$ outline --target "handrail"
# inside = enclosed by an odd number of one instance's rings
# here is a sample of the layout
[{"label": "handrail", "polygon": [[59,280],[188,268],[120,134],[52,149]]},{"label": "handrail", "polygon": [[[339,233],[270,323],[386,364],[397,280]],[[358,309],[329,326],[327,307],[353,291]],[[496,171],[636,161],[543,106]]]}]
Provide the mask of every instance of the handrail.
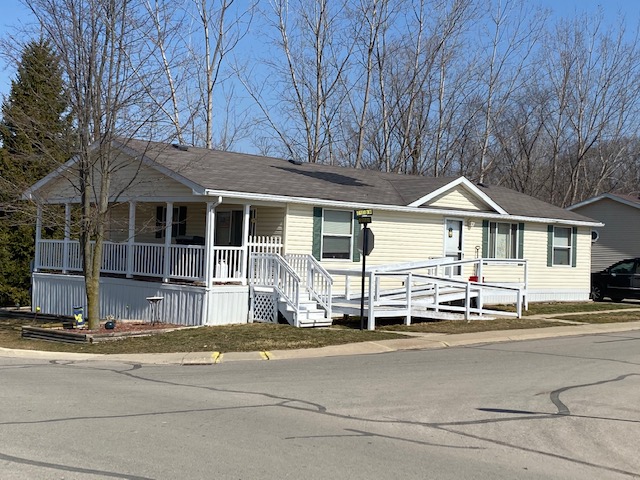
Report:
[{"label": "handrail", "polygon": [[309,293],[311,299],[317,302],[327,313],[327,318],[331,318],[332,314],[332,292],[333,278],[322,265],[318,262],[316,258],[308,254],[286,254],[284,257],[285,261],[291,265],[297,271],[301,278],[305,278],[306,272],[306,281],[304,286]]},{"label": "handrail", "polygon": [[300,327],[299,314],[300,310],[299,305],[299,290],[301,278],[287,262],[278,254],[258,253],[252,253],[250,257],[250,268],[249,283],[252,285],[264,285],[273,287],[278,294],[295,313],[295,326]]},{"label": "handrail", "polygon": [[[374,265],[367,268],[365,273],[369,280],[368,307],[369,329],[375,328],[375,308],[381,306],[402,307],[398,310],[406,317],[406,324],[410,323],[411,315],[412,296],[422,293],[432,292],[433,298],[433,308],[437,311],[444,310],[463,311],[467,320],[471,312],[476,312],[480,315],[494,312],[483,307],[483,291],[488,290],[496,290],[504,292],[512,292],[515,296],[516,314],[519,319],[522,315],[522,307],[527,308],[528,264],[527,259],[504,259],[482,258],[455,260],[443,258],[389,265]],[[503,284],[495,281],[491,283],[484,282],[482,265],[489,266],[513,266],[524,267],[523,283],[519,278],[517,282],[510,281]],[[362,270],[343,269],[330,269],[331,274],[345,276],[344,297],[347,301],[359,299],[361,294],[353,292],[350,287],[350,278],[362,276]],[[460,294],[464,291],[465,307],[441,305],[442,289],[448,287],[457,289]],[[480,281],[463,280],[457,275],[451,275],[455,266],[470,265],[477,265],[473,276],[477,276]],[[381,290],[381,279],[385,277],[404,277],[404,285],[393,289]],[[477,306],[471,307],[470,298],[477,295]],[[445,269],[449,269],[449,273],[445,274]]]},{"label": "handrail", "polygon": [[[406,277],[406,283],[415,282],[421,279],[428,282],[422,286],[433,285],[437,294],[440,287],[450,286],[465,290],[465,305],[464,307],[465,317],[468,318],[471,311],[470,303],[471,291],[474,290],[480,295],[484,289],[490,289],[502,291],[509,291],[516,294],[516,316],[520,319],[522,315],[523,297],[523,287],[458,280],[408,272],[395,272],[375,273],[371,273],[370,281],[375,284],[375,292],[373,300],[370,303],[370,307],[402,304],[406,303],[410,310],[412,293],[421,289],[415,287],[382,291],[379,287],[379,277],[387,276]],[[483,310],[482,302],[479,302],[478,306],[472,309],[477,311],[481,314]],[[434,298],[434,302],[436,309],[441,308],[438,300]],[[398,300],[390,299],[394,295]],[[404,301],[400,300],[409,294]]]}]

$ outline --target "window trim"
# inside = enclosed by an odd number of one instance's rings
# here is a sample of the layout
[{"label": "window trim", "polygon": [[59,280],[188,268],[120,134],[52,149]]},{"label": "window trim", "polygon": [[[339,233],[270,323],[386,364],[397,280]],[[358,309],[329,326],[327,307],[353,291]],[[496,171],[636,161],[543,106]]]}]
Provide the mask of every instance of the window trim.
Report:
[{"label": "window trim", "polygon": [[[321,222],[320,245],[320,261],[351,261],[354,254],[354,233],[355,229],[354,227],[353,212],[350,210],[327,208],[323,208],[322,211]],[[325,234],[325,211],[348,213],[350,220],[350,232],[348,235],[344,234]],[[338,258],[326,257],[324,256],[325,236],[330,237],[349,238],[349,250],[345,258]]]},{"label": "window trim", "polygon": [[[506,222],[489,221],[488,227],[487,252],[487,258],[506,259],[519,259],[519,242],[520,228],[518,223]],[[509,237],[511,240],[509,247],[509,252],[510,256],[504,257],[496,257],[496,241],[495,237],[497,234],[499,224],[509,225]],[[495,230],[492,234],[492,226],[495,226]]]},{"label": "window trim", "polygon": [[[572,227],[566,226],[553,226],[552,238],[551,257],[551,266],[556,267],[573,267],[573,251],[575,247],[574,244],[573,231]],[[567,230],[569,234],[568,237],[569,242],[569,246],[564,246],[556,245],[556,230],[559,229]],[[560,249],[568,251],[568,263],[555,263],[555,255],[556,249]]]}]

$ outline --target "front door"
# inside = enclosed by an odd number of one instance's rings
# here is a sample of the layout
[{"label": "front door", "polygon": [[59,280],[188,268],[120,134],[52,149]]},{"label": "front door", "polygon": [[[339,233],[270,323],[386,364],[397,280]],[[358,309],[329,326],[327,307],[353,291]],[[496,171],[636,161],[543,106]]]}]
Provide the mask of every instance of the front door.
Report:
[{"label": "front door", "polygon": [[[463,221],[454,219],[446,219],[445,223],[444,242],[445,247],[444,256],[454,260],[461,260],[463,257]],[[460,266],[454,268],[452,273],[449,268],[445,272],[446,275],[461,275],[462,271]]]}]

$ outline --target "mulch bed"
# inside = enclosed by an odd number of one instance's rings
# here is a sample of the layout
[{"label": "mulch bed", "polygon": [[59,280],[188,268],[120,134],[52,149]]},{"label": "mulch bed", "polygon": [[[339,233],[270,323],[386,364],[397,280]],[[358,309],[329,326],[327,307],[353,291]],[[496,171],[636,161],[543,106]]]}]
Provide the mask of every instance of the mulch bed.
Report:
[{"label": "mulch bed", "polygon": [[87,328],[62,328],[62,324],[50,324],[47,328],[44,324],[43,327],[26,326],[22,327],[22,337],[56,342],[73,343],[93,343],[97,342],[118,340],[131,337],[141,336],[145,336],[177,330],[186,326],[157,322],[153,324],[149,323],[130,321],[116,321],[114,329],[106,329],[103,322],[99,329],[90,330]]},{"label": "mulch bed", "polygon": [[106,329],[103,322],[98,330],[90,330],[86,328],[74,329],[80,333],[93,334],[116,333],[136,333],[145,332],[158,333],[157,330],[165,330],[183,328],[184,326],[173,324],[157,322],[153,324],[149,322],[121,321],[115,321],[115,329]]}]

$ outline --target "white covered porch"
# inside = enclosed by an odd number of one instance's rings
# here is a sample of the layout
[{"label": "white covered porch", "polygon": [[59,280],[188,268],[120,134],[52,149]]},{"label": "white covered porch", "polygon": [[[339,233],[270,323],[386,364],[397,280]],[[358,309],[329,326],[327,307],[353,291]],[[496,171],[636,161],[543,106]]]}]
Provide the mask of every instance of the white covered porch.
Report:
[{"label": "white covered porch", "polygon": [[[232,283],[246,285],[248,273],[248,261],[251,253],[283,253],[282,227],[285,209],[232,204],[224,205],[219,197],[217,202],[130,202],[114,206],[103,245],[101,273],[110,276],[118,276],[145,281],[186,282],[199,286],[210,287],[215,284]],[[43,238],[43,206],[38,207],[34,268],[34,272],[77,274],[82,272],[82,252],[80,241],[72,236],[72,203],[64,205],[64,238]],[[265,221],[260,223],[260,212],[264,213]]]}]

